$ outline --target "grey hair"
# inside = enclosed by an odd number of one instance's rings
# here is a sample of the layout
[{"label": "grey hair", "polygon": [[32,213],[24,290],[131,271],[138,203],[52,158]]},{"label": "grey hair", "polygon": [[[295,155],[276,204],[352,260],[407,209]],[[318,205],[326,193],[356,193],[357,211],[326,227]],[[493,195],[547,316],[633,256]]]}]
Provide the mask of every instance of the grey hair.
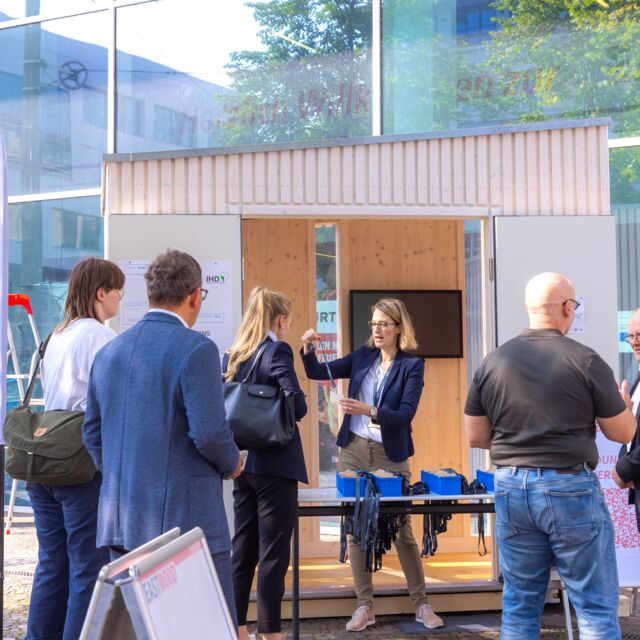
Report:
[{"label": "grey hair", "polygon": [[200,265],[190,254],[176,250],[168,250],[156,257],[150,265],[145,275],[148,299],[151,305],[163,305],[176,306],[180,304],[196,289],[202,285],[202,273]]}]

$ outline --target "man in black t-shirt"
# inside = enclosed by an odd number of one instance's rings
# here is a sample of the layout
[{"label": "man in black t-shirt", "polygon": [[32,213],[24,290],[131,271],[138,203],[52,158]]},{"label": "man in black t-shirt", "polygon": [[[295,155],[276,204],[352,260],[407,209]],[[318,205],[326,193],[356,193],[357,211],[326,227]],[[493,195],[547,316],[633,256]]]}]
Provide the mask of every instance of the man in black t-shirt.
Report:
[{"label": "man in black t-shirt", "polygon": [[621,638],[617,615],[618,587],[613,526],[594,472],[599,458],[595,443],[596,418],[605,437],[620,443],[629,441],[635,430],[635,419],[630,411],[631,401],[625,387],[619,389],[610,368],[595,351],[566,337],[579,304],[570,281],[560,274],[545,273],[535,276],[527,285],[525,296],[530,328],[489,354],[475,374],[465,406],[465,430],[471,446],[490,449],[492,462],[498,467],[495,477],[496,533],[504,582],[501,640],[537,640],[540,635],[540,623],[551,566],[555,562],[575,608],[582,638],[614,640]]}]

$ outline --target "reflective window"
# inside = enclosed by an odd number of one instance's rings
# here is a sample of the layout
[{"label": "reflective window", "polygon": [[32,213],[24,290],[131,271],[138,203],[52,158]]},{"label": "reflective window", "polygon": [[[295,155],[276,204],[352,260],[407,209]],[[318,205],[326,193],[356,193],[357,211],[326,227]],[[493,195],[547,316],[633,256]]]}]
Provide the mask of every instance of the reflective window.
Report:
[{"label": "reflective window", "polygon": [[[87,197],[9,205],[10,226],[9,253],[9,289],[12,294],[25,294],[29,296],[35,320],[41,339],[62,319],[68,279],[71,270],[78,260],[86,256],[103,254],[103,220],[100,214],[98,197]],[[10,323],[14,336],[21,369],[27,371],[34,345],[31,329],[23,308],[17,307],[10,312]],[[17,388],[9,386],[8,394],[9,399],[17,399]]]},{"label": "reflective window", "polygon": [[[337,267],[337,228],[335,223],[316,225],[315,243],[316,287],[316,330],[323,337],[317,351],[319,361],[324,362],[332,361],[339,357],[338,344],[337,283],[336,279]],[[336,442],[342,416],[339,411],[336,400],[338,388],[332,389],[330,382],[318,382],[318,421],[317,430],[319,441],[319,487],[336,487],[335,475],[338,456],[338,448]],[[320,539],[324,542],[334,542],[339,540],[339,517],[323,517],[320,522]]]},{"label": "reflective window", "polygon": [[43,17],[63,15],[74,12],[95,9],[109,4],[108,0],[0,0],[0,22],[13,19],[17,19],[34,16],[39,16]]},{"label": "reflective window", "polygon": [[[321,362],[330,362],[338,357],[337,341],[338,337],[336,281],[336,224],[318,224],[316,230],[316,330],[323,337],[316,354]],[[331,397],[331,386],[329,382],[319,382],[318,387],[318,430],[320,442],[320,458],[319,462],[320,474],[319,487],[335,487],[335,473],[338,451],[336,440],[339,429],[338,407]]]},{"label": "reflective window", "polygon": [[620,366],[620,377],[633,381],[638,371],[637,364],[631,348],[624,340],[629,319],[634,310],[640,306],[640,147],[610,149],[611,210],[616,219],[618,275],[618,323]]},{"label": "reflective window", "polygon": [[107,17],[105,13],[89,15],[0,30],[0,126],[5,140],[9,178],[9,194],[16,195],[100,186],[102,155],[106,149]]},{"label": "reflective window", "polygon": [[383,6],[382,80],[384,133],[396,133],[454,129],[482,125],[607,116],[612,118],[612,138],[640,134],[638,55],[637,43],[640,36],[640,12],[624,2],[523,2],[519,0],[385,0]]},{"label": "reflective window", "polygon": [[[149,151],[179,148],[220,146],[367,135],[371,133],[371,0],[352,1],[306,0],[304,15],[291,12],[289,5],[278,2],[245,3],[241,0],[226,0],[222,20],[219,5],[195,0],[166,0],[117,10],[117,89],[118,93],[117,148],[119,152]],[[134,97],[142,103],[134,108],[141,119],[119,108],[122,101]],[[147,127],[136,126],[127,117],[146,121]]]}]

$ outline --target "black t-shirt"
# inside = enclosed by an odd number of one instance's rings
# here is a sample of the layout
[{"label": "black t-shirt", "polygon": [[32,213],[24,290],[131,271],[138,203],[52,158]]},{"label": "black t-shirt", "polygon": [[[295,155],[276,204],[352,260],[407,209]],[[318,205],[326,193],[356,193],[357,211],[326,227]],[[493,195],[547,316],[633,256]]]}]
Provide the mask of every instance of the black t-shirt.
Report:
[{"label": "black t-shirt", "polygon": [[599,461],[595,440],[595,417],[608,418],[620,414],[625,408],[611,369],[596,352],[553,329],[527,329],[488,355],[475,374],[467,398],[465,414],[472,416],[487,416],[492,424],[491,460],[495,465],[552,468],[568,468],[587,462],[593,470]]}]

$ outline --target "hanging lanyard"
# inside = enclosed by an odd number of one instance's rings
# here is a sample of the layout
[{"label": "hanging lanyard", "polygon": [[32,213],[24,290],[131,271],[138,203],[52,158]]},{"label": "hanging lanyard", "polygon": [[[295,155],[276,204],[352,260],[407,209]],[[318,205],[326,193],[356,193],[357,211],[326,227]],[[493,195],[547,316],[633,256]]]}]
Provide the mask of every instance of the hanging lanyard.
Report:
[{"label": "hanging lanyard", "polygon": [[374,380],[373,391],[373,402],[374,406],[378,406],[381,399],[381,394],[383,390],[390,372],[393,365],[393,359],[391,362],[386,372],[379,385],[377,383],[380,371],[381,356],[378,361],[376,372],[376,380]]}]

